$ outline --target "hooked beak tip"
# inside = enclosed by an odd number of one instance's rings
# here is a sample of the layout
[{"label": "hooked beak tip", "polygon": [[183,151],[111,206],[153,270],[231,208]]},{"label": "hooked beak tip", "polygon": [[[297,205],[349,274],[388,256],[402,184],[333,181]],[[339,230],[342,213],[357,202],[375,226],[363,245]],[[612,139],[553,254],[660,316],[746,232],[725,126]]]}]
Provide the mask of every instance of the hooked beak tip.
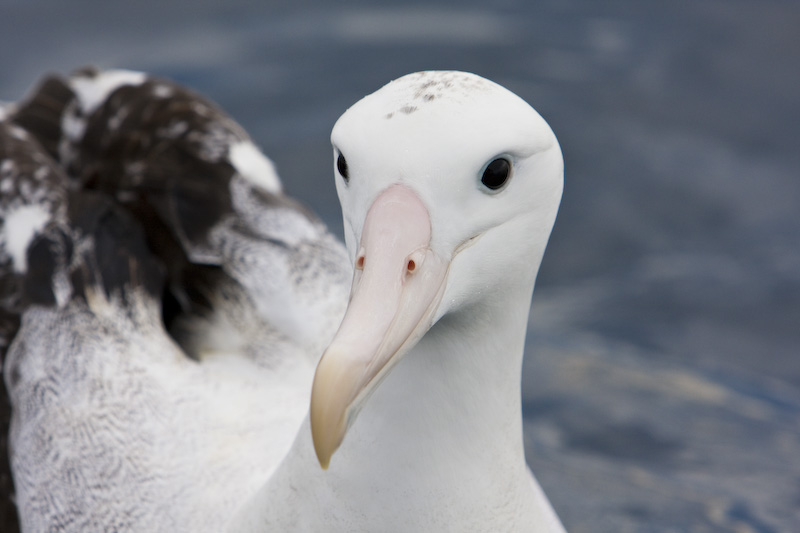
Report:
[{"label": "hooked beak tip", "polygon": [[346,431],[346,422],[348,410],[352,401],[351,394],[352,389],[357,389],[356,385],[348,383],[353,374],[347,370],[347,365],[341,365],[341,354],[335,353],[331,355],[330,347],[323,356],[317,369],[312,390],[310,410],[310,420],[312,439],[317,458],[323,470],[327,470],[332,456],[340,446]]},{"label": "hooked beak tip", "polygon": [[317,427],[315,432],[315,425],[312,417],[312,438],[316,456],[320,465],[323,470],[327,470],[329,466],[332,455],[338,448],[338,444],[333,443],[328,439],[325,438],[321,435],[325,435],[324,430]]},{"label": "hooked beak tip", "polygon": [[317,456],[320,466],[323,470],[328,470],[328,469],[330,462],[330,457],[332,456],[326,455],[324,455],[324,456],[320,454],[319,450],[317,450]]}]

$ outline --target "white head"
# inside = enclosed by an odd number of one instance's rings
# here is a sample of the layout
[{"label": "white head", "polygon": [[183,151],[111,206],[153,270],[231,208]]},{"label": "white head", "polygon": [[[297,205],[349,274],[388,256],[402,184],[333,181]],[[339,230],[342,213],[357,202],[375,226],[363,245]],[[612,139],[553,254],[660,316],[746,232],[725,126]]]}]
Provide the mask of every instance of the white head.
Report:
[{"label": "white head", "polygon": [[443,316],[515,292],[531,290],[557,211],[563,186],[563,164],[559,145],[549,126],[533,108],[505,88],[473,74],[458,72],[421,72],[402,77],[356,103],[337,121],[332,134],[337,189],[344,215],[345,241],[356,268],[350,305],[341,328],[320,362],[312,391],[311,417],[315,448],[324,468],[365,400],[395,364]]}]

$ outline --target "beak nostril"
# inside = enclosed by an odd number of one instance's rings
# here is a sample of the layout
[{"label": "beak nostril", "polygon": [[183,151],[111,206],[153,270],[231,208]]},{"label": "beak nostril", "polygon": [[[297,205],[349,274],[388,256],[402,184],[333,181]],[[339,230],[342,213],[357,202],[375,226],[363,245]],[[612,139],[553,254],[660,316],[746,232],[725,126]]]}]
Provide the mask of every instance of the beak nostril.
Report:
[{"label": "beak nostril", "polygon": [[408,262],[407,266],[407,270],[409,273],[413,272],[416,268],[416,264],[414,260],[412,259],[411,258]]},{"label": "beak nostril", "polygon": [[365,257],[364,255],[359,255],[356,262],[356,268],[358,269],[362,269],[362,271],[364,267]]}]

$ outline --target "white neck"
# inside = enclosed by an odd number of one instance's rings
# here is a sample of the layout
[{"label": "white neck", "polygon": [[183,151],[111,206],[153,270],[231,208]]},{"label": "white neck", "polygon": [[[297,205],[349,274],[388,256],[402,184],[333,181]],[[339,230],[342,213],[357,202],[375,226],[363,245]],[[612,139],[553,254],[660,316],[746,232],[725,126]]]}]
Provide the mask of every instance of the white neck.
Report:
[{"label": "white neck", "polygon": [[319,467],[313,451],[308,420],[304,422],[290,453],[263,489],[244,508],[236,523],[235,531],[386,531],[386,524],[395,524],[398,530],[475,531],[560,531],[558,521],[525,464],[520,397],[520,378],[524,340],[532,285],[530,289],[497,296],[496,303],[483,301],[480,305],[442,318],[404,358],[369,399],[325,472]]}]

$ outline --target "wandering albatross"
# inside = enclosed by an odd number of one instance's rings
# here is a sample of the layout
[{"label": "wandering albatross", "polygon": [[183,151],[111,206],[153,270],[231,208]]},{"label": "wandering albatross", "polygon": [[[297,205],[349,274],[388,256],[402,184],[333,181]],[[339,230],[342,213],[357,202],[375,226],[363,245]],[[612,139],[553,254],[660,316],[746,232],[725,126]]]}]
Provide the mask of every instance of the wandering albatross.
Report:
[{"label": "wandering albatross", "polygon": [[332,135],[335,182],[344,215],[345,250],[310,213],[285,196],[272,166],[240,128],[207,100],[170,82],[131,72],[85,70],[67,79],[48,78],[30,98],[7,112],[0,133],[4,194],[1,235],[4,299],[22,319],[7,355],[4,376],[14,410],[9,445],[23,531],[564,531],[524,459],[519,381],[528,311],[537,271],[559,206],[564,168],[558,142],[546,122],[524,100],[489,80],[464,72],[420,72],[401,77],[353,105],[335,124]]}]

